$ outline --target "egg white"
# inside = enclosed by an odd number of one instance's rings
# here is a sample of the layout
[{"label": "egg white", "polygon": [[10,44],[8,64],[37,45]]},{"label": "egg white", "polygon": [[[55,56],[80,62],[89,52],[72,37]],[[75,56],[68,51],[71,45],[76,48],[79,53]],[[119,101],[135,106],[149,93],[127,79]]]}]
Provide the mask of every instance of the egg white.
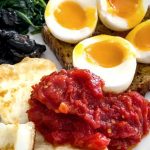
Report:
[{"label": "egg white", "polygon": [[[77,45],[73,51],[73,66],[76,67],[83,69],[88,69],[92,72],[101,77],[104,81],[105,82],[104,91],[108,92],[119,93],[125,91],[130,85],[133,79],[135,72],[136,68],[136,64],[135,49],[128,41],[120,37],[116,37],[105,35],[101,35],[99,36],[93,37],[85,40],[81,42]],[[84,50],[86,47],[94,43],[101,41],[108,39],[106,40],[112,40],[116,42],[123,43],[121,44],[129,50],[129,57],[123,62],[119,65],[111,68],[105,68],[99,65],[90,63],[86,60],[86,54]]]},{"label": "egg white", "polygon": [[136,35],[137,32],[147,25],[150,26],[150,20],[146,20],[148,21],[143,22],[137,26],[131,31],[129,33],[126,38],[128,40],[133,44],[136,50],[136,53],[137,61],[141,63],[150,64],[150,48],[149,51],[142,50],[141,48],[137,47],[134,43],[134,39]]},{"label": "egg white", "polygon": [[92,8],[91,7],[95,9],[95,17],[94,26],[92,27],[85,27],[81,29],[77,30],[74,30],[66,28],[59,24],[56,19],[53,13],[59,5],[60,4],[66,0],[50,0],[48,4],[47,3],[47,8],[46,8],[49,13],[49,16],[46,16],[45,14],[45,20],[48,27],[51,33],[58,39],[65,42],[72,43],[76,43],[92,35],[92,34],[95,30],[98,18],[97,9],[97,7],[96,0],[85,0],[87,1],[79,0],[69,0],[75,2],[80,5],[83,9],[88,7]]},{"label": "egg white", "polygon": [[[134,24],[134,26],[129,26],[127,21],[126,19],[116,15],[114,15],[108,12],[108,0],[97,0],[98,9],[99,15],[99,17],[103,24],[108,28],[115,31],[124,31],[128,30],[132,28],[136,25],[141,22],[143,18],[141,16],[141,20],[140,21]],[[145,15],[146,14],[148,7],[150,3],[150,0],[141,0],[143,1],[142,3],[144,11]]]}]

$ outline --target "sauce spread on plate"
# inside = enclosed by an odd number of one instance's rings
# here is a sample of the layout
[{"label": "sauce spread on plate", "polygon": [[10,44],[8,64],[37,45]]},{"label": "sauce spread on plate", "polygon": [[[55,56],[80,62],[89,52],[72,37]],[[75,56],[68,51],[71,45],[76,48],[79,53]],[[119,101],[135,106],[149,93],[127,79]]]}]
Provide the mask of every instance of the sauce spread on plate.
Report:
[{"label": "sauce spread on plate", "polygon": [[47,141],[55,145],[60,144],[70,144],[77,147],[86,149],[95,150],[104,150],[107,146],[109,150],[127,150],[129,147],[138,143],[144,135],[148,133],[150,126],[150,104],[139,94],[135,92],[128,92],[120,94],[104,93],[102,90],[104,83],[99,77],[93,74],[89,70],[73,69],[68,71],[62,70],[59,72],[55,72],[48,76],[43,77],[40,83],[34,86],[33,87],[31,98],[29,101],[31,107],[28,113],[29,120],[34,122],[37,130],[42,134]]}]

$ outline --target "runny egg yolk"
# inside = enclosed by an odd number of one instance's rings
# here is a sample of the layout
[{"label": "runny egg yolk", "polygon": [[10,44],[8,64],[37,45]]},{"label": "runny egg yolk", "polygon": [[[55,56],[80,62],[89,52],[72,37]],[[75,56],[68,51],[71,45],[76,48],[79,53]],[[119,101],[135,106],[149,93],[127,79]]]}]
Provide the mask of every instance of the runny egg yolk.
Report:
[{"label": "runny egg yolk", "polygon": [[132,15],[133,12],[135,12],[138,6],[139,2],[139,0],[109,0],[109,2],[112,7],[119,16],[124,17],[130,17],[128,16]]},{"label": "runny egg yolk", "polygon": [[67,28],[76,30],[81,29],[87,26],[90,27],[93,25],[95,17],[95,9],[90,8],[86,10],[83,9],[78,3],[71,1],[65,1],[63,2],[62,2],[54,12],[54,15],[58,23],[64,27]]},{"label": "runny egg yolk", "polygon": [[143,5],[143,1],[141,0],[108,0],[108,5],[109,7],[108,12],[114,15],[116,15],[120,17],[125,19],[128,24],[129,27],[133,27],[134,26],[141,21],[145,14],[144,6]]},{"label": "runny egg yolk", "polygon": [[85,49],[86,53],[86,57],[88,62],[93,63],[95,63],[105,68],[111,68],[119,65],[123,62],[126,57],[127,53],[126,55],[126,49],[121,45],[117,43],[113,42],[101,41],[103,42],[98,42],[93,44],[89,46]]},{"label": "runny egg yolk", "polygon": [[139,49],[140,47],[140,50],[146,51],[150,51],[150,24],[146,25],[148,26],[145,26],[138,31],[135,35],[134,39],[134,43]]}]

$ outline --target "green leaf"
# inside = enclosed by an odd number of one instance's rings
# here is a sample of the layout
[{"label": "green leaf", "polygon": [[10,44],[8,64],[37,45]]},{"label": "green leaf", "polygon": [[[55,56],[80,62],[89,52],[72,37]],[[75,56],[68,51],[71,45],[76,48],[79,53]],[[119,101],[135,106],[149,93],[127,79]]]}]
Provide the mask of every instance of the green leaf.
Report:
[{"label": "green leaf", "polygon": [[5,8],[3,9],[10,8],[14,9],[17,13],[18,16],[23,20],[24,20],[24,22],[32,26],[34,29],[36,31],[41,29],[41,27],[45,21],[44,18],[44,13],[46,5],[46,1],[48,0],[0,0],[0,8]]},{"label": "green leaf", "polygon": [[38,29],[39,27],[34,25],[31,21],[24,13],[17,11],[16,10],[17,13],[20,17],[21,18],[27,23],[29,24],[34,28]]}]

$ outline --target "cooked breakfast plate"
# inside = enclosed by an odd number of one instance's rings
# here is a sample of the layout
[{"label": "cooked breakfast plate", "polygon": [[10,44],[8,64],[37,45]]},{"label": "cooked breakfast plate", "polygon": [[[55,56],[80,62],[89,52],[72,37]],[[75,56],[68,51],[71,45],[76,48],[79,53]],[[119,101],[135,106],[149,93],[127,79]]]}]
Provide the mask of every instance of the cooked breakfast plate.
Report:
[{"label": "cooked breakfast plate", "polygon": [[[88,150],[150,150],[150,104],[149,100],[150,80],[150,18],[149,0],[56,0],[40,0],[34,1],[16,0],[8,2],[2,0],[0,3],[0,74],[0,150],[12,149],[17,150]],[[37,32],[39,34],[32,34]]]}]

